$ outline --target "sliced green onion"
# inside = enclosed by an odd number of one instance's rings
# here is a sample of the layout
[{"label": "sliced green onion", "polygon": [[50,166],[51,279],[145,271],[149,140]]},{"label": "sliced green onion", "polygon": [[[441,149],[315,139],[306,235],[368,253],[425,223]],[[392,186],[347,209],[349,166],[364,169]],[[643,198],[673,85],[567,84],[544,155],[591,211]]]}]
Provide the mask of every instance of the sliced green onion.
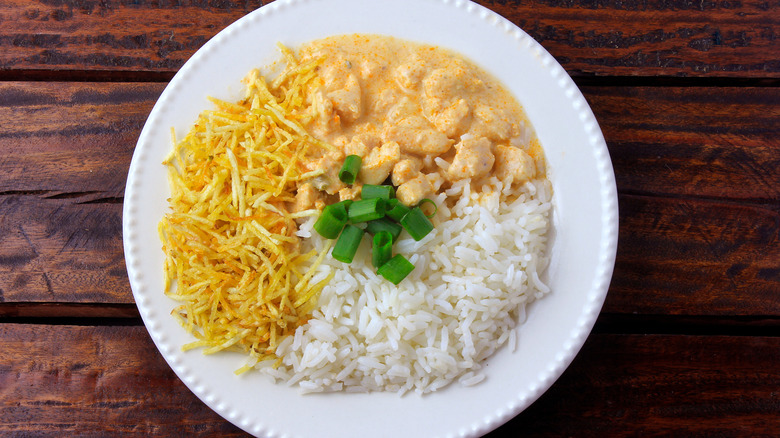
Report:
[{"label": "sliced green onion", "polygon": [[381,198],[373,198],[353,202],[350,206],[348,212],[348,217],[351,222],[366,222],[384,217],[386,208],[385,200]]},{"label": "sliced green onion", "polygon": [[393,198],[388,201],[388,209],[386,213],[387,216],[399,222],[410,210],[410,208],[401,203],[397,198]]},{"label": "sliced green onion", "polygon": [[425,237],[429,233],[433,230],[434,226],[418,206],[410,210],[400,221],[400,223],[407,232],[412,236],[414,240],[418,241]]},{"label": "sliced green onion", "polygon": [[349,199],[345,199],[347,200],[344,200],[330,205],[343,205],[345,209],[348,209],[349,207],[354,201]]},{"label": "sliced green onion", "polygon": [[390,260],[392,256],[392,247],[393,239],[391,234],[387,231],[381,231],[374,235],[372,249],[372,262],[374,266],[378,268],[382,266]]},{"label": "sliced green onion", "polygon": [[348,215],[347,204],[340,202],[341,203],[332,204],[325,207],[314,225],[314,229],[322,236],[328,239],[334,239],[338,237],[348,220]]},{"label": "sliced green onion", "polygon": [[395,285],[399,284],[414,268],[414,265],[407,260],[403,255],[397,254],[384,264],[378,268],[377,273]]},{"label": "sliced green onion", "polygon": [[333,258],[344,263],[351,263],[357,251],[364,233],[364,230],[348,223],[344,228],[334,246],[331,254]]},{"label": "sliced green onion", "polygon": [[361,191],[361,195],[362,199],[381,198],[388,200],[395,197],[395,188],[391,185],[375,185],[363,184]]},{"label": "sliced green onion", "polygon": [[433,209],[431,214],[426,214],[426,217],[430,219],[431,218],[437,213],[438,207],[434,201],[428,198],[423,198],[418,204],[418,208],[419,206],[422,210],[424,204],[429,204],[433,206]]},{"label": "sliced green onion", "polygon": [[391,234],[393,242],[397,240],[400,234],[403,229],[402,226],[391,220],[385,217],[367,222],[366,231],[371,234],[375,235],[383,231],[389,232]]},{"label": "sliced green onion", "polygon": [[346,184],[353,184],[355,181],[360,169],[362,161],[361,157],[357,155],[348,155],[345,159],[341,169],[339,173],[339,179]]}]

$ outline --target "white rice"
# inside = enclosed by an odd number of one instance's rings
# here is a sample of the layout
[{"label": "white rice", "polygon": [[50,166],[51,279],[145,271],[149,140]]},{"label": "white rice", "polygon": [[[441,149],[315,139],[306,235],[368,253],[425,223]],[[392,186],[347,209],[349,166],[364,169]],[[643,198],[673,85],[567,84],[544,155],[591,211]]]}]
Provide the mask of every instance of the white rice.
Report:
[{"label": "white rice", "polygon": [[[439,207],[434,219],[435,229],[418,243],[404,233],[395,245],[394,252],[404,254],[417,268],[397,286],[376,275],[371,263],[369,238],[364,238],[354,262],[348,265],[327,257],[312,281],[324,278],[333,270],[336,274],[321,293],[318,307],[310,321],[281,343],[276,352],[283,364],[275,369],[270,360],[256,365],[260,372],[298,387],[303,392],[343,391],[352,392],[384,391],[428,393],[456,381],[465,386],[478,384],[487,377],[482,369],[482,361],[506,343],[513,351],[516,340],[514,328],[525,319],[525,306],[550,291],[540,279],[547,264],[547,232],[549,224],[551,190],[548,182],[539,180],[511,189],[494,178],[479,194],[470,191],[469,181],[462,181],[434,199]],[[312,229],[313,219],[300,227],[299,234],[310,245],[321,249],[326,242]],[[457,200],[451,208],[446,207],[446,197]]]}]

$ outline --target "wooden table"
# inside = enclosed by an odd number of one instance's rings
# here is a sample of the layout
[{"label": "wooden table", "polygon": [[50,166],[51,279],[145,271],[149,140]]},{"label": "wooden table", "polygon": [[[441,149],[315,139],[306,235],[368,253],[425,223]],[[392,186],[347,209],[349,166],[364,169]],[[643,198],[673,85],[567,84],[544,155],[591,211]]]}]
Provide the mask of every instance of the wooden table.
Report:
[{"label": "wooden table", "polygon": [[[620,231],[616,268],[607,300],[595,329],[573,364],[538,402],[489,436],[780,436],[780,4],[776,1],[683,1],[498,0],[480,2],[518,24],[552,53],[581,87],[605,134],[615,169],[619,193]],[[149,339],[133,301],[123,259],[121,217],[125,179],[137,137],[153,104],[179,67],[211,36],[264,2],[29,1],[0,0],[0,434],[7,436],[115,436],[245,435],[205,406],[175,377]]]}]

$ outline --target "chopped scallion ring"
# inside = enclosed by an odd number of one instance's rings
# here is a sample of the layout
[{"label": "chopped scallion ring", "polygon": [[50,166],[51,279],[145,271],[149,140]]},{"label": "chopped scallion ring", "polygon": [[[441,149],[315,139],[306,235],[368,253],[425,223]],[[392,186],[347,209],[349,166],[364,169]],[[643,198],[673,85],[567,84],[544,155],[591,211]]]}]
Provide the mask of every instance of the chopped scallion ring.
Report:
[{"label": "chopped scallion ring", "polygon": [[345,159],[341,169],[339,173],[339,178],[343,183],[348,184],[353,184],[355,181],[359,172],[362,162],[361,156],[356,155],[348,155]]},{"label": "chopped scallion ring", "polygon": [[403,230],[402,226],[391,220],[385,217],[367,222],[366,231],[371,234],[374,235],[378,234],[379,232],[386,231],[390,233],[394,243],[398,238],[402,230]]},{"label": "chopped scallion ring", "polygon": [[319,234],[328,239],[333,239],[337,238],[346,224],[348,219],[348,212],[347,208],[348,204],[341,203],[337,203],[326,206],[315,223],[313,227]]},{"label": "chopped scallion ring", "polygon": [[347,224],[344,228],[334,246],[331,254],[333,258],[344,263],[351,263],[357,251],[365,231],[351,224]]},{"label": "chopped scallion ring", "polygon": [[348,217],[351,222],[364,222],[379,219],[385,216],[386,208],[386,201],[381,198],[373,198],[355,201],[351,204],[348,211]]},{"label": "chopped scallion ring", "polygon": [[362,199],[381,198],[388,200],[395,197],[395,188],[391,185],[377,185],[363,184],[361,191],[361,195]]},{"label": "chopped scallion ring", "polygon": [[411,235],[414,240],[418,241],[425,237],[429,233],[433,230],[434,226],[418,206],[410,210],[400,221],[400,223],[407,232]]},{"label": "chopped scallion ring", "polygon": [[393,239],[391,234],[387,231],[381,231],[374,235],[372,249],[372,262],[374,267],[378,268],[382,266],[390,260],[392,256],[392,249]]},{"label": "chopped scallion ring", "polygon": [[397,254],[384,264],[378,268],[377,273],[395,285],[397,285],[414,269],[414,265],[407,260],[403,255]]},{"label": "chopped scallion ring", "polygon": [[397,198],[394,198],[387,201],[388,209],[386,213],[387,216],[399,222],[410,210],[410,208],[401,203]]}]

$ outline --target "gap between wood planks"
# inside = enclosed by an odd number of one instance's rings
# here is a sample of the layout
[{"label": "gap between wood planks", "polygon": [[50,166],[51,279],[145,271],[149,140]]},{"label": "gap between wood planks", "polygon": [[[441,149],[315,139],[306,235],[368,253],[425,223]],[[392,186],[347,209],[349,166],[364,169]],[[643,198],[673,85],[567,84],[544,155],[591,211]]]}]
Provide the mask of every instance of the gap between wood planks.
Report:
[{"label": "gap between wood planks", "polygon": [[138,326],[144,324],[135,304],[127,303],[62,303],[50,302],[46,303],[28,302],[0,302],[0,323],[34,324],[53,325],[104,326]]},{"label": "gap between wood planks", "polygon": [[[666,315],[648,315],[601,313],[592,330],[594,334],[642,335],[725,336],[747,336],[780,337],[780,317],[772,316]],[[142,326],[143,321],[135,304],[38,303],[14,302],[16,303],[0,303],[0,324],[28,324],[82,326]]]},{"label": "gap between wood planks", "polygon": [[96,191],[70,192],[65,192],[49,190],[9,190],[5,191],[0,191],[0,196],[37,196],[43,199],[72,199],[76,200],[73,204],[123,204],[124,198],[120,196],[106,196],[101,194],[104,192]]},{"label": "gap between wood planks", "polygon": [[663,193],[625,189],[618,188],[617,192],[619,196],[625,196],[649,198],[654,198],[658,199],[663,198],[672,199],[682,201],[701,201],[732,205],[759,207],[774,211],[780,213],[780,200],[771,198],[761,199],[748,199],[725,196],[713,196],[693,194]]},{"label": "gap between wood planks", "polygon": [[730,316],[708,315],[648,315],[601,313],[591,333],[606,334],[685,335],[730,336],[749,336],[780,337],[780,318],[775,316],[737,315]]},{"label": "gap between wood planks", "polygon": [[[639,76],[611,76],[579,75],[575,72],[569,72],[578,87],[589,86],[658,87],[780,87],[780,78],[749,78],[715,77]],[[134,82],[146,82],[150,83],[169,82],[175,75],[177,71],[125,71],[103,70],[57,71],[47,70],[0,70],[0,82]]]},{"label": "gap between wood planks", "polygon": [[[8,190],[4,191],[0,191],[0,197],[5,196],[37,196],[43,199],[74,199],[74,204],[122,204],[125,199],[121,196],[103,196],[100,191],[68,192],[64,192],[49,190]],[[761,200],[724,197],[700,195],[692,195],[668,193],[641,192],[632,190],[618,189],[618,194],[623,195],[643,197],[666,198],[682,200],[691,200],[706,201],[746,206],[765,207],[771,210],[777,210],[780,206],[775,199],[759,199]]]}]

